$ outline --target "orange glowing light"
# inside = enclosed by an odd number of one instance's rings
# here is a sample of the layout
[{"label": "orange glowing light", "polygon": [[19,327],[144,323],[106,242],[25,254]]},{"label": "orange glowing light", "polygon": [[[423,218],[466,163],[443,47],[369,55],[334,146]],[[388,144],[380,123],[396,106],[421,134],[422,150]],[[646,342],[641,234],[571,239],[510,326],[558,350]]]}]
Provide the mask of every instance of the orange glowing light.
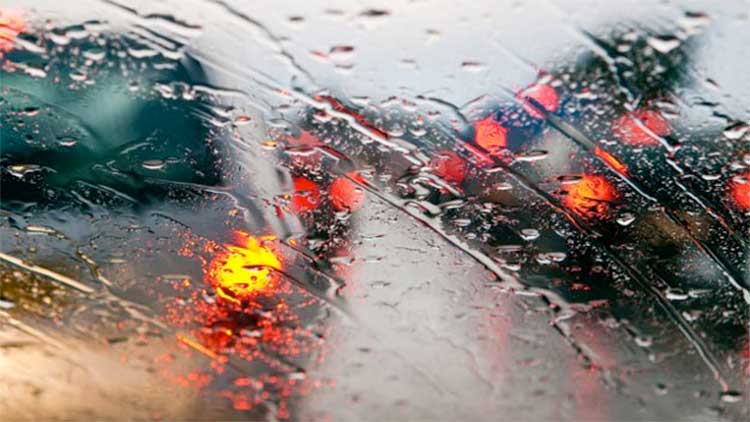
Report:
[{"label": "orange glowing light", "polygon": [[547,84],[541,84],[537,83],[518,93],[517,97],[524,100],[523,108],[532,116],[537,119],[543,119],[545,116],[542,110],[528,99],[532,99],[544,108],[547,112],[552,113],[557,112],[559,105],[559,96],[554,88]]},{"label": "orange glowing light", "polygon": [[[331,199],[331,203],[337,211],[346,211],[353,212],[359,209],[365,200],[365,193],[362,188],[358,186],[346,177],[338,177],[331,185],[329,191]],[[351,172],[347,174],[356,180],[360,180],[360,176],[355,172]]]},{"label": "orange glowing light", "polygon": [[305,213],[313,210],[318,207],[321,199],[319,186],[315,182],[303,177],[294,177],[293,179],[294,193],[291,199],[291,208],[294,213]]},{"label": "orange glowing light", "polygon": [[475,134],[475,141],[477,145],[492,153],[504,148],[507,146],[507,129],[498,122],[494,120],[492,116],[485,117],[485,119],[478,121],[474,124]]},{"label": "orange glowing light", "polygon": [[281,262],[273,250],[257,239],[246,233],[237,231],[235,233],[238,245],[225,245],[225,251],[220,252],[210,263],[207,272],[208,281],[214,286],[219,297],[230,302],[238,303],[254,294],[267,290],[273,283],[277,276],[274,270],[281,270]]},{"label": "orange glowing light", "polygon": [[611,203],[618,198],[618,192],[614,187],[605,177],[596,175],[582,175],[581,179],[569,184],[563,186],[563,190],[566,194],[563,200],[563,204],[572,211],[581,217],[586,218],[602,218],[607,215]]},{"label": "orange glowing light", "polygon": [[3,9],[0,9],[0,58],[2,58],[4,53],[12,51],[13,47],[13,43],[17,36],[26,29],[25,21],[22,15],[19,11]]},{"label": "orange glowing light", "polygon": [[618,172],[624,175],[628,175],[628,170],[626,166],[616,158],[608,152],[596,146],[594,150],[594,154],[601,159],[612,168]]},{"label": "orange glowing light", "polygon": [[750,172],[746,172],[743,176],[735,176],[730,183],[729,193],[736,207],[742,211],[746,211],[750,210]]},{"label": "orange glowing light", "polygon": [[465,178],[466,168],[466,164],[462,157],[452,151],[441,151],[431,160],[430,165],[436,175],[450,183],[460,184]]},{"label": "orange glowing light", "polygon": [[659,141],[651,133],[660,137],[668,135],[672,132],[668,121],[659,113],[655,111],[644,109],[640,109],[630,113],[626,113],[615,120],[612,124],[612,130],[615,136],[621,140],[625,144],[633,146],[655,146],[659,145]]}]

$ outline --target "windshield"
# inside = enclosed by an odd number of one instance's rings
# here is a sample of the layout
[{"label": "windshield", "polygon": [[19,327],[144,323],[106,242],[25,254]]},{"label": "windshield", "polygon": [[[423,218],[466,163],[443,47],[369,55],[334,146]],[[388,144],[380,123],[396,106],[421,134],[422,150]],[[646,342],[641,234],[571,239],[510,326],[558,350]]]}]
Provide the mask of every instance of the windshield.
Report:
[{"label": "windshield", "polygon": [[141,1],[14,1],[0,6],[0,382],[0,413],[15,419],[380,420],[744,420],[748,418],[749,342],[750,125],[746,3],[594,1],[494,2],[398,1],[387,4],[341,2]]}]

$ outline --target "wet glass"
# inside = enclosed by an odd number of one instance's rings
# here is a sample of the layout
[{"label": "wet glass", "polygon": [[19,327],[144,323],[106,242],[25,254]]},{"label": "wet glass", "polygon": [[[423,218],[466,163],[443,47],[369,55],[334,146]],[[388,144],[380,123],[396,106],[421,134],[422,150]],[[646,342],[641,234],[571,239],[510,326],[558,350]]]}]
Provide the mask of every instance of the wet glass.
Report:
[{"label": "wet glass", "polygon": [[387,3],[192,1],[14,1],[0,6],[0,374],[2,419],[311,420],[745,420],[749,417],[750,353],[748,330],[750,199],[750,96],[747,1],[603,2],[565,0],[488,2],[400,1]]}]

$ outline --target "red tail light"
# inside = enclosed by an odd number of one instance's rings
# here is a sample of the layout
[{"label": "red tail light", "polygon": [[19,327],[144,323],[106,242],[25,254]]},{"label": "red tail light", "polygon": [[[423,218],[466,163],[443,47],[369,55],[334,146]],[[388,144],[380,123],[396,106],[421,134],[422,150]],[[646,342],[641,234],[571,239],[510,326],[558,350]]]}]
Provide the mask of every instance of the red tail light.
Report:
[{"label": "red tail light", "polygon": [[615,136],[625,144],[633,146],[657,146],[660,142],[649,131],[660,137],[669,135],[671,131],[668,121],[658,112],[644,109],[640,109],[631,113],[626,113],[615,120],[612,124],[612,130]]},{"label": "red tail light", "polygon": [[545,116],[538,106],[528,100],[532,99],[537,103],[543,107],[548,112],[553,113],[557,111],[559,107],[559,96],[554,88],[547,84],[541,83],[537,83],[518,93],[517,97],[524,100],[524,109],[533,117],[539,119],[543,119]]},{"label": "red tail light", "polygon": [[[337,211],[346,211],[353,212],[359,209],[365,200],[365,192],[348,178],[342,176],[334,180],[329,189],[330,198],[333,206]],[[349,176],[356,179],[360,176],[355,172],[350,172]]]},{"label": "red tail light", "polygon": [[436,175],[448,182],[458,184],[462,183],[466,175],[466,164],[463,158],[454,152],[452,151],[441,151],[431,160],[430,165]]},{"label": "red tail light", "polygon": [[26,29],[25,21],[22,15],[19,11],[3,9],[0,9],[0,58],[2,58],[4,53],[12,51],[13,47],[13,43],[17,36]]},{"label": "red tail light", "polygon": [[318,184],[304,177],[295,177],[293,180],[294,192],[292,195],[290,207],[293,212],[298,213],[304,213],[309,212],[317,208],[321,201],[320,190]]},{"label": "red tail light", "polygon": [[743,211],[747,211],[750,210],[750,172],[747,172],[743,175],[734,177],[730,183],[729,194],[733,202],[737,208]]},{"label": "red tail light", "polygon": [[572,211],[581,217],[589,219],[592,218],[604,218],[608,214],[611,202],[617,199],[618,193],[614,187],[605,177],[596,175],[583,175],[581,179],[569,184],[563,185],[563,190],[565,194],[563,204]]},{"label": "red tail light", "polygon": [[474,124],[475,136],[475,143],[491,153],[499,152],[498,151],[507,147],[507,129],[498,122],[491,116],[485,117],[485,119],[478,121]]}]

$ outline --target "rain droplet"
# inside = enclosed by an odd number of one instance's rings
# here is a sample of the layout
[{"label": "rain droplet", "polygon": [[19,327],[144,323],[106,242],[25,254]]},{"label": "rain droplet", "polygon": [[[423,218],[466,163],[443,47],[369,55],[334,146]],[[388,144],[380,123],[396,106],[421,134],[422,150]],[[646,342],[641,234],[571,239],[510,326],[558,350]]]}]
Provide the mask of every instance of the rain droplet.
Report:
[{"label": "rain droplet", "polygon": [[561,262],[565,260],[567,256],[567,254],[563,252],[551,252],[547,254],[546,254],[552,262]]},{"label": "rain droplet", "polygon": [[702,312],[698,310],[691,310],[689,311],[684,311],[683,310],[682,315],[688,322],[692,322],[698,320],[702,314]]},{"label": "rain droplet", "polygon": [[512,253],[519,252],[523,250],[523,246],[521,245],[513,244],[510,244],[506,245],[501,245],[496,248],[497,252],[502,254],[503,253]]},{"label": "rain droplet", "polygon": [[93,49],[86,50],[83,52],[83,56],[88,59],[93,61],[98,62],[104,59],[106,55],[105,51],[103,49],[99,48],[91,48]]},{"label": "rain droplet", "polygon": [[485,65],[479,62],[473,61],[465,61],[461,63],[461,68],[466,71],[471,72],[478,72],[482,71],[486,69]]},{"label": "rain droplet", "polygon": [[565,175],[559,177],[558,180],[561,184],[566,185],[571,184],[575,184],[579,182],[584,179],[579,175]]},{"label": "rain droplet", "polygon": [[87,75],[85,73],[81,72],[74,71],[69,74],[69,77],[73,80],[77,82],[81,82],[86,80],[87,79]]},{"label": "rain droplet", "polygon": [[368,18],[378,18],[390,15],[390,12],[386,10],[382,9],[367,9],[360,13],[360,16]]},{"label": "rain droplet", "polygon": [[329,53],[330,56],[342,55],[346,56],[350,55],[354,52],[355,48],[353,46],[345,45],[338,45],[340,46],[335,46],[330,48]]},{"label": "rain droplet", "polygon": [[498,191],[505,191],[512,190],[513,188],[513,186],[509,183],[505,182],[501,182],[494,185],[494,189]]},{"label": "rain droplet", "polygon": [[242,115],[235,118],[235,124],[238,125],[244,125],[250,123],[251,119],[250,117],[245,115]]},{"label": "rain droplet", "polygon": [[736,123],[731,125],[724,130],[723,135],[727,138],[731,140],[738,140],[742,138],[750,129],[749,125],[745,123]]},{"label": "rain droplet", "polygon": [[147,160],[142,163],[142,167],[148,170],[162,170],[165,166],[165,165],[164,161],[160,160]]},{"label": "rain droplet", "polygon": [[522,239],[529,241],[537,239],[540,235],[539,231],[536,229],[530,228],[526,228],[528,229],[522,229],[521,231],[521,235]]},{"label": "rain droplet", "polygon": [[655,387],[655,393],[658,395],[662,396],[667,394],[669,390],[666,384],[662,383],[657,383]]},{"label": "rain droplet", "polygon": [[64,46],[69,44],[71,40],[68,36],[63,33],[58,29],[54,29],[49,31],[46,35],[52,42],[60,46]]},{"label": "rain droplet", "polygon": [[680,46],[681,42],[679,38],[672,36],[655,36],[648,39],[648,44],[657,51],[663,54],[666,54]]},{"label": "rain droplet", "polygon": [[27,165],[13,165],[8,167],[9,172],[13,175],[20,178],[24,177],[27,173],[35,172],[41,170],[41,166],[33,164],[29,164]]},{"label": "rain droplet", "polygon": [[653,343],[653,338],[650,336],[642,336],[640,335],[635,337],[635,343],[640,347],[646,348],[651,346]]},{"label": "rain droplet", "polygon": [[27,116],[31,117],[35,116],[39,113],[40,109],[37,107],[28,107],[26,108],[25,108],[23,113]]},{"label": "rain droplet", "polygon": [[694,34],[704,27],[708,25],[711,21],[710,17],[706,14],[701,12],[686,12],[684,17],[680,19],[679,24],[682,29],[689,34]]},{"label": "rain droplet", "polygon": [[159,53],[155,50],[150,48],[136,48],[132,47],[127,50],[127,52],[130,56],[136,59],[143,59],[156,57]]},{"label": "rain droplet", "polygon": [[59,145],[65,147],[71,147],[75,146],[78,142],[78,140],[72,137],[61,137],[57,139],[58,146]]},{"label": "rain droplet", "polygon": [[674,300],[679,301],[688,299],[689,295],[681,289],[677,288],[668,288],[666,291],[666,298],[670,300]]},{"label": "rain droplet", "polygon": [[688,291],[689,296],[692,298],[696,298],[705,296],[713,292],[713,290],[709,289],[692,289]]},{"label": "rain droplet", "polygon": [[50,227],[37,225],[31,225],[24,227],[27,232],[33,233],[50,234],[54,234],[58,232],[54,229]]},{"label": "rain droplet", "polygon": [[471,219],[455,219],[454,221],[453,219],[453,224],[457,227],[467,227],[467,226],[471,225],[472,221]]},{"label": "rain droplet", "polygon": [[742,393],[732,390],[728,390],[730,391],[722,392],[720,395],[722,401],[730,403],[736,403],[742,400]]},{"label": "rain droplet", "polygon": [[542,160],[548,158],[548,152],[543,150],[532,150],[522,154],[516,155],[516,160],[521,161],[529,162]]},{"label": "rain droplet", "polygon": [[616,222],[622,226],[627,226],[633,223],[636,219],[636,215],[632,213],[628,212],[624,212],[617,218]]}]

